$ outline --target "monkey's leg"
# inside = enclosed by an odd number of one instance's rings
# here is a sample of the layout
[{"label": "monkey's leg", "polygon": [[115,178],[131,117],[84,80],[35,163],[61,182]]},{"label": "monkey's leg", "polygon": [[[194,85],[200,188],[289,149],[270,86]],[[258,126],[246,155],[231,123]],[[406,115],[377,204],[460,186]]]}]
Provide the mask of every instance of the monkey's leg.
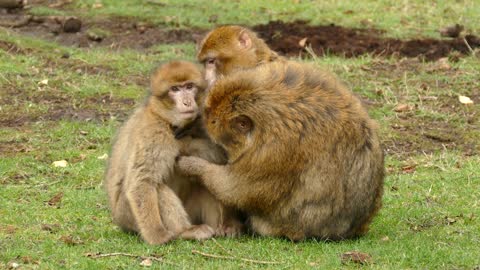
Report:
[{"label": "monkey's leg", "polygon": [[166,185],[162,184],[157,187],[158,197],[158,206],[160,213],[161,219],[164,225],[167,229],[175,234],[178,234],[191,227],[191,223],[188,215],[180,199],[177,195],[171,188]]},{"label": "monkey's leg", "polygon": [[211,227],[205,224],[197,225],[191,225],[188,215],[180,199],[174,191],[164,184],[158,187],[158,194],[159,198],[158,203],[162,220],[167,229],[172,232],[179,238],[191,240],[204,240],[213,237],[215,232]]},{"label": "monkey's leg", "polygon": [[127,197],[141,235],[148,244],[163,244],[173,239],[174,235],[166,229],[162,222],[158,205],[158,197],[157,190],[154,185],[154,184],[144,180],[136,180],[134,187],[127,191]]},{"label": "monkey's leg", "polygon": [[137,226],[135,218],[133,215],[130,205],[126,197],[125,193],[121,193],[118,200],[115,205],[115,206],[112,210],[113,222],[119,226],[119,227],[125,231],[132,232],[139,232],[138,226]]}]

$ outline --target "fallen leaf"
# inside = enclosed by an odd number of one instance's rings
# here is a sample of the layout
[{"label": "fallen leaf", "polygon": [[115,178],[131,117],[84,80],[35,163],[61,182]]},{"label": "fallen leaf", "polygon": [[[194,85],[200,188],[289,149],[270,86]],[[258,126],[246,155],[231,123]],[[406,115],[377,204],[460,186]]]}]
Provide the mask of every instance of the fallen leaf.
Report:
[{"label": "fallen leaf", "polygon": [[74,238],[73,236],[69,235],[65,235],[60,237],[60,240],[64,242],[65,244],[73,246],[76,245],[83,244],[83,241],[82,241],[77,237]]},{"label": "fallen leaf", "polygon": [[7,269],[16,269],[20,267],[20,264],[19,264],[15,262],[9,262],[7,265]]},{"label": "fallen leaf", "polygon": [[88,132],[86,131],[80,130],[79,134],[80,133],[82,135],[88,135]]},{"label": "fallen leaf", "polygon": [[447,217],[449,216],[445,217],[445,221],[447,225],[453,225],[451,224],[456,223],[457,220],[455,218],[449,217]]},{"label": "fallen leaf", "polygon": [[372,258],[369,254],[361,252],[355,251],[350,251],[352,252],[347,252],[342,254],[341,256],[341,260],[342,264],[345,264],[351,262],[359,264],[368,264],[372,262]]},{"label": "fallen leaf", "polygon": [[0,230],[4,231],[8,234],[14,234],[16,232],[17,228],[15,226],[11,225],[6,225],[5,227],[1,228],[0,229]]},{"label": "fallen leaf", "polygon": [[385,241],[383,242],[389,241],[389,237],[387,236],[385,236],[381,238],[381,241]]},{"label": "fallen leaf", "polygon": [[306,46],[306,43],[308,38],[306,37],[302,39],[298,42],[299,46],[304,47]]},{"label": "fallen leaf", "polygon": [[60,226],[59,224],[42,224],[41,227],[42,230],[47,231],[51,233],[53,233],[59,230]]},{"label": "fallen leaf", "polygon": [[60,161],[55,161],[51,164],[55,167],[66,167],[68,166],[68,162],[65,160],[58,160]]},{"label": "fallen leaf", "polygon": [[416,165],[408,165],[404,166],[401,168],[402,172],[407,173],[411,173],[415,172]]},{"label": "fallen leaf", "polygon": [[465,96],[459,96],[459,101],[463,104],[473,104],[473,102],[469,97]]},{"label": "fallen leaf", "polygon": [[434,71],[437,70],[450,70],[452,68],[450,64],[449,65],[449,61],[448,57],[444,57],[439,59],[438,59],[434,64],[432,68],[430,70]]},{"label": "fallen leaf", "polygon": [[106,153],[102,155],[97,157],[97,159],[102,160],[108,159],[108,153],[107,155]]},{"label": "fallen leaf", "polygon": [[152,265],[152,261],[151,260],[147,258],[148,259],[144,259],[140,264],[141,266],[150,267]]},{"label": "fallen leaf", "polygon": [[39,82],[38,83],[39,86],[44,86],[48,85],[49,80],[47,79],[45,79]]},{"label": "fallen leaf", "polygon": [[103,4],[101,3],[96,3],[92,4],[92,6],[93,9],[98,9],[103,7]]},{"label": "fallen leaf", "polygon": [[395,112],[404,112],[409,111],[413,108],[410,105],[406,104],[398,104],[394,109]]},{"label": "fallen leaf", "polygon": [[47,203],[49,206],[54,206],[58,204],[58,203],[61,202],[61,198],[62,199],[64,194],[63,192],[59,192],[59,193],[52,197]]}]

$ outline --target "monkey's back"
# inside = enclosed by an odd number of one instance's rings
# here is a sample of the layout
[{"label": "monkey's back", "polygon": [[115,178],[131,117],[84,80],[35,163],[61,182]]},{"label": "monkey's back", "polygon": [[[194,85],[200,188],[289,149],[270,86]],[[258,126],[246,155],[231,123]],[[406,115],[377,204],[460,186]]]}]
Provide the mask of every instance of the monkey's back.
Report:
[{"label": "monkey's back", "polygon": [[[254,146],[246,150],[242,160],[232,166],[233,172],[256,171],[260,181],[264,181],[266,173],[277,180],[279,188],[274,191],[284,194],[270,194],[278,199],[266,219],[292,225],[284,230],[291,232],[302,231],[308,236],[318,236],[326,238],[342,238],[362,234],[376,211],[380,207],[384,176],[383,153],[380,145],[376,123],[371,119],[359,100],[334,76],[308,64],[292,62],[278,62],[260,66],[252,70],[243,71],[221,81],[210,94],[208,102],[213,107],[221,105],[225,97],[230,97],[230,105],[234,107],[235,114],[242,114],[252,117],[255,124],[252,139]],[[229,111],[223,108],[222,113]]]}]

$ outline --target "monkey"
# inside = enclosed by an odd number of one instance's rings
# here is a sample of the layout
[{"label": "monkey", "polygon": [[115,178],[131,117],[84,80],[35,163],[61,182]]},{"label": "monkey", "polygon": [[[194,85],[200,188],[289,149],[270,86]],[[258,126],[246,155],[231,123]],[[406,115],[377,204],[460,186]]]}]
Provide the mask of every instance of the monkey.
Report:
[{"label": "monkey", "polygon": [[370,118],[357,97],[333,75],[309,64],[290,61],[278,61],[239,71],[220,79],[210,89],[205,101],[203,116],[206,131],[214,142],[221,145],[227,152],[228,164],[214,164],[197,157],[183,156],[178,159],[176,165],[180,172],[186,175],[196,176],[214,196],[226,205],[238,208],[247,214],[250,228],[256,233],[264,236],[281,237],[296,241],[312,238],[330,240],[339,240],[359,237],[365,234],[373,218],[381,206],[384,176],[384,158],[375,121]]},{"label": "monkey", "polygon": [[205,71],[205,78],[211,87],[218,76],[226,76],[240,69],[252,68],[264,63],[268,63],[276,61],[287,61],[281,56],[269,48],[265,41],[258,37],[256,33],[247,28],[235,25],[222,26],[212,30],[203,38],[198,47],[197,60],[204,65]]},{"label": "monkey", "polygon": [[224,164],[226,160],[225,152],[202,134],[199,129],[195,129],[200,110],[197,104],[201,103],[206,85],[201,71],[195,64],[184,61],[173,61],[159,67],[151,76],[151,89],[145,103],[138,107],[120,129],[114,142],[105,177],[104,182],[114,223],[125,231],[138,233],[148,244],[164,244],[176,238],[202,240],[218,235],[234,236],[241,232],[241,223],[234,220],[234,211],[227,209],[201,185],[179,174],[174,167],[176,157],[181,153],[201,157],[213,163]]}]

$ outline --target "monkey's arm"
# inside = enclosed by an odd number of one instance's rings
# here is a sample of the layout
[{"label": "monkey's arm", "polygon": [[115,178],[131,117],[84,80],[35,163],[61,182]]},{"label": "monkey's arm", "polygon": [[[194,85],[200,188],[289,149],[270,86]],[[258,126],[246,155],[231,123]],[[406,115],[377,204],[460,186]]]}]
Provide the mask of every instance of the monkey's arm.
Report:
[{"label": "monkey's arm", "polygon": [[177,167],[181,173],[190,176],[198,176],[207,189],[211,192],[221,201],[228,205],[237,206],[239,205],[238,198],[244,197],[242,196],[234,197],[237,184],[228,172],[225,166],[214,164],[200,158],[191,156],[181,156],[176,164]]}]

